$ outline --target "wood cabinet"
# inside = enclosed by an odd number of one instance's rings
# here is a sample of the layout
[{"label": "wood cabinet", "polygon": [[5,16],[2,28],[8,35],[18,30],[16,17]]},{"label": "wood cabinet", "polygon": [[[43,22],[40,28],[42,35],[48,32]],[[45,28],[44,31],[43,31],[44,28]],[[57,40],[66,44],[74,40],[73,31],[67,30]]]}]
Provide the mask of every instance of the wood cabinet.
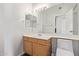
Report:
[{"label": "wood cabinet", "polygon": [[29,37],[24,36],[23,39],[23,44],[24,52],[34,56],[45,56],[50,55],[50,51],[51,51],[50,47],[51,47],[50,39],[46,40],[44,39],[40,39]]}]

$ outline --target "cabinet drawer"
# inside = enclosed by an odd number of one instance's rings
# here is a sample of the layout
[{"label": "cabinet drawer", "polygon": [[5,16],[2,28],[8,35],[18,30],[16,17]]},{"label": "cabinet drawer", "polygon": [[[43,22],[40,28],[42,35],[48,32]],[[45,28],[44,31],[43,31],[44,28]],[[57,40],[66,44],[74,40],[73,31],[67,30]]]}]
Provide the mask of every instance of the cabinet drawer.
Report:
[{"label": "cabinet drawer", "polygon": [[36,38],[28,37],[24,37],[22,38],[26,41],[36,42],[37,44],[37,39]]},{"label": "cabinet drawer", "polygon": [[30,41],[30,37],[25,37],[24,35],[23,39],[26,41]]},{"label": "cabinet drawer", "polygon": [[49,45],[49,41],[48,40],[38,39],[38,44],[47,45]]},{"label": "cabinet drawer", "polygon": [[34,38],[31,38],[30,41],[36,43],[38,42],[38,39]]}]

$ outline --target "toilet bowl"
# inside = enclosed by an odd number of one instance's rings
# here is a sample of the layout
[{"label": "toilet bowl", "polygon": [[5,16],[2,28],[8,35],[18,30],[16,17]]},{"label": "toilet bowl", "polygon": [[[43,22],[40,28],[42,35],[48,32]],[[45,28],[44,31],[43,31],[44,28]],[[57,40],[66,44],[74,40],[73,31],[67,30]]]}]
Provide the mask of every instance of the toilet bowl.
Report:
[{"label": "toilet bowl", "polygon": [[73,51],[65,50],[67,49],[57,48],[56,55],[57,56],[74,56],[74,55]]}]

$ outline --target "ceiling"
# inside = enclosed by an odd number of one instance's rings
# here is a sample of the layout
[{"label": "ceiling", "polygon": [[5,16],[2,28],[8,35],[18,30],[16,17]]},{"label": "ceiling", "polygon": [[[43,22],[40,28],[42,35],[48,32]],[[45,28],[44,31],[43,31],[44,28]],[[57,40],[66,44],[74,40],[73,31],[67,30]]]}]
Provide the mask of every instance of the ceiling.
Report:
[{"label": "ceiling", "polygon": [[38,9],[44,7],[49,7],[54,6],[59,4],[61,3],[32,3],[32,8],[34,9]]}]

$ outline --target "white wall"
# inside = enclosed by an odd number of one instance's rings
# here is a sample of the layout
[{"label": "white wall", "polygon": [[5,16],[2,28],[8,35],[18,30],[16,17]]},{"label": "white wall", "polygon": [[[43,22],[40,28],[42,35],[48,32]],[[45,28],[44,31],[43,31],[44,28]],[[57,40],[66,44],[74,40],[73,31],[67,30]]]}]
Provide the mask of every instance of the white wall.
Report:
[{"label": "white wall", "polygon": [[78,14],[78,36],[79,34],[79,3],[77,4],[78,6],[77,5],[78,8],[78,12],[77,10]]},{"label": "white wall", "polygon": [[4,19],[3,12],[3,4],[0,4],[0,56],[3,56],[4,54],[4,22],[3,17]]},{"label": "white wall", "polygon": [[4,55],[18,55],[22,53],[23,51],[23,47],[22,44],[23,46],[22,42],[22,38],[25,30],[25,26],[24,28],[25,24],[24,21],[25,23],[25,18],[24,18],[26,13],[30,12],[31,10],[31,6],[33,5],[29,4],[6,4],[8,3],[4,4],[4,17],[5,15],[4,19],[5,18],[4,22],[5,26],[5,31],[4,38],[5,36],[4,41],[5,42],[4,49]]}]

